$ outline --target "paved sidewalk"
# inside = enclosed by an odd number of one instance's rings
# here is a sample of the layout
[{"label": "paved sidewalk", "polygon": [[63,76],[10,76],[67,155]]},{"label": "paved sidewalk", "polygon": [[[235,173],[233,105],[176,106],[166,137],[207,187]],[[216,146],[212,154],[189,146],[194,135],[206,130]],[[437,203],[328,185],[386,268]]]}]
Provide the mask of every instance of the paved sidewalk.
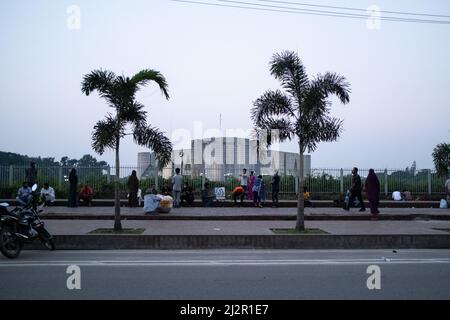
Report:
[{"label": "paved sidewalk", "polygon": [[[147,221],[125,220],[121,222],[124,228],[145,228],[144,235],[270,235],[274,233],[269,229],[276,228],[295,228],[295,221],[183,221],[163,220]],[[441,234],[450,235],[450,221],[310,221],[305,223],[307,228],[318,228],[332,235],[426,235]],[[57,235],[84,235],[98,228],[113,228],[113,221],[97,220],[44,220],[50,233]],[[448,232],[435,229],[448,229]]]},{"label": "paved sidewalk", "polygon": [[[224,220],[294,220],[297,213],[297,208],[274,208],[268,207],[260,208],[238,207],[234,208],[224,207],[213,207],[209,208],[199,207],[173,208],[169,214],[145,214],[142,208],[135,208],[121,207],[121,214],[125,219],[146,220],[146,219],[153,220]],[[114,215],[114,207],[83,207],[71,208],[59,206],[45,208],[41,215],[50,219],[112,219]],[[391,220],[408,220],[421,219],[450,220],[450,210],[446,209],[424,208],[380,208],[380,219]],[[357,208],[353,208],[348,212],[336,207],[323,207],[319,208],[305,208],[305,220],[369,220],[371,216],[369,209],[362,213]]]}]

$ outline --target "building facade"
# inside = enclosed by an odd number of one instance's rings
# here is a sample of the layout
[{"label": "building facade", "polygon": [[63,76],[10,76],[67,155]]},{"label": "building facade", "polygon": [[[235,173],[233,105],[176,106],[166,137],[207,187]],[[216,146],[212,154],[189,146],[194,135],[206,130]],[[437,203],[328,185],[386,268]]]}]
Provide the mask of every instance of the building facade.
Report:
[{"label": "building facade", "polygon": [[[258,151],[258,145],[257,141],[243,138],[229,137],[217,137],[213,138],[201,139],[192,140],[190,149],[173,150],[172,155],[172,163],[162,170],[161,175],[166,178],[172,176],[175,168],[180,168],[183,175],[190,175],[194,177],[205,175],[211,180],[222,180],[228,176],[237,176],[241,173],[243,168],[264,175],[272,175],[277,171],[282,175],[297,175],[299,168],[299,157],[298,153],[285,152],[281,151],[262,148]],[[138,177],[154,176],[157,171],[157,164],[154,156],[151,152],[138,153]],[[310,172],[311,166],[311,155],[304,155],[304,175]]]}]

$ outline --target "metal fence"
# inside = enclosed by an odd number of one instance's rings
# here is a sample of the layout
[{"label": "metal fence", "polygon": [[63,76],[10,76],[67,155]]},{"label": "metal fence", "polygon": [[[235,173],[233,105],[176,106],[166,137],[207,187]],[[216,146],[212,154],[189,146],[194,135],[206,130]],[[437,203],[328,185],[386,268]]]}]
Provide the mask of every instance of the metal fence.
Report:
[{"label": "metal fence", "polygon": [[[434,170],[425,169],[412,172],[399,169],[374,169],[380,182],[380,190],[382,194],[388,195],[395,191],[402,191],[407,190],[414,194],[445,194],[445,178],[439,177]],[[305,174],[305,185],[312,194],[342,194],[351,186],[351,169],[316,168]],[[90,184],[98,198],[113,196],[115,171],[114,167],[107,166],[103,167],[76,167],[79,185]],[[184,182],[193,187],[198,195],[204,182],[208,181],[211,188],[224,186],[228,195],[239,183],[239,177],[237,173],[226,173],[222,170],[208,169],[208,171],[194,173],[187,171],[183,172]],[[58,198],[66,197],[68,189],[68,177],[71,167],[38,167],[38,180],[40,184],[47,182],[56,189]],[[0,197],[5,198],[11,197],[21,185],[25,178],[26,166],[0,166]],[[140,187],[144,191],[153,185],[158,189],[171,186],[171,177],[174,168],[165,168],[160,171],[156,180],[156,172],[140,179]],[[298,180],[296,174],[289,174],[283,175],[280,170],[281,177],[280,182],[280,195],[284,198],[290,198],[294,199],[298,191]],[[126,185],[127,179],[133,170],[140,171],[135,167],[121,167],[119,175],[121,193],[126,196],[127,189]],[[271,175],[263,174],[267,192],[271,194]],[[359,173],[364,181],[369,169],[359,169]]]}]

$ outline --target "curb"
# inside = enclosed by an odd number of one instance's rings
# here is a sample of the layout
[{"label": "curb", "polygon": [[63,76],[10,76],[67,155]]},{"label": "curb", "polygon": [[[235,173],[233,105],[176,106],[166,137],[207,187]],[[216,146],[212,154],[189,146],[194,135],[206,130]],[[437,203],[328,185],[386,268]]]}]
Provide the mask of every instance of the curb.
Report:
[{"label": "curb", "polygon": [[[261,221],[268,220],[272,221],[281,220],[296,220],[296,215],[228,215],[224,216],[216,215],[217,216],[183,215],[158,214],[148,215],[143,214],[141,215],[122,215],[120,220],[200,220],[223,221],[239,221],[243,220],[250,221]],[[381,214],[378,219],[379,220],[401,221],[422,220],[442,220],[440,221],[450,220],[450,215],[446,214],[406,214],[402,215],[388,214]],[[371,220],[372,216],[369,214],[338,215],[320,214],[315,214],[311,215],[305,215],[305,220],[310,221],[362,221]],[[114,215],[81,215],[55,214],[42,214],[40,218],[48,220],[114,220]]]},{"label": "curb", "polygon": [[[63,235],[55,236],[55,242],[57,250],[102,250],[125,249],[414,249],[450,249],[450,235],[443,235]],[[37,243],[25,249],[43,249],[42,245]]]}]

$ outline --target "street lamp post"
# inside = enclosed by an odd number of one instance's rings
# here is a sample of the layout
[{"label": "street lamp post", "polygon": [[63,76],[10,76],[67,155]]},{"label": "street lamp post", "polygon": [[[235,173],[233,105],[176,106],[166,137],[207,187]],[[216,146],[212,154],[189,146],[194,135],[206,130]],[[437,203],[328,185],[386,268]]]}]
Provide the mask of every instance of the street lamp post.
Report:
[{"label": "street lamp post", "polygon": [[179,154],[179,155],[181,158],[181,175],[183,175],[183,164],[184,150],[181,150]]}]

